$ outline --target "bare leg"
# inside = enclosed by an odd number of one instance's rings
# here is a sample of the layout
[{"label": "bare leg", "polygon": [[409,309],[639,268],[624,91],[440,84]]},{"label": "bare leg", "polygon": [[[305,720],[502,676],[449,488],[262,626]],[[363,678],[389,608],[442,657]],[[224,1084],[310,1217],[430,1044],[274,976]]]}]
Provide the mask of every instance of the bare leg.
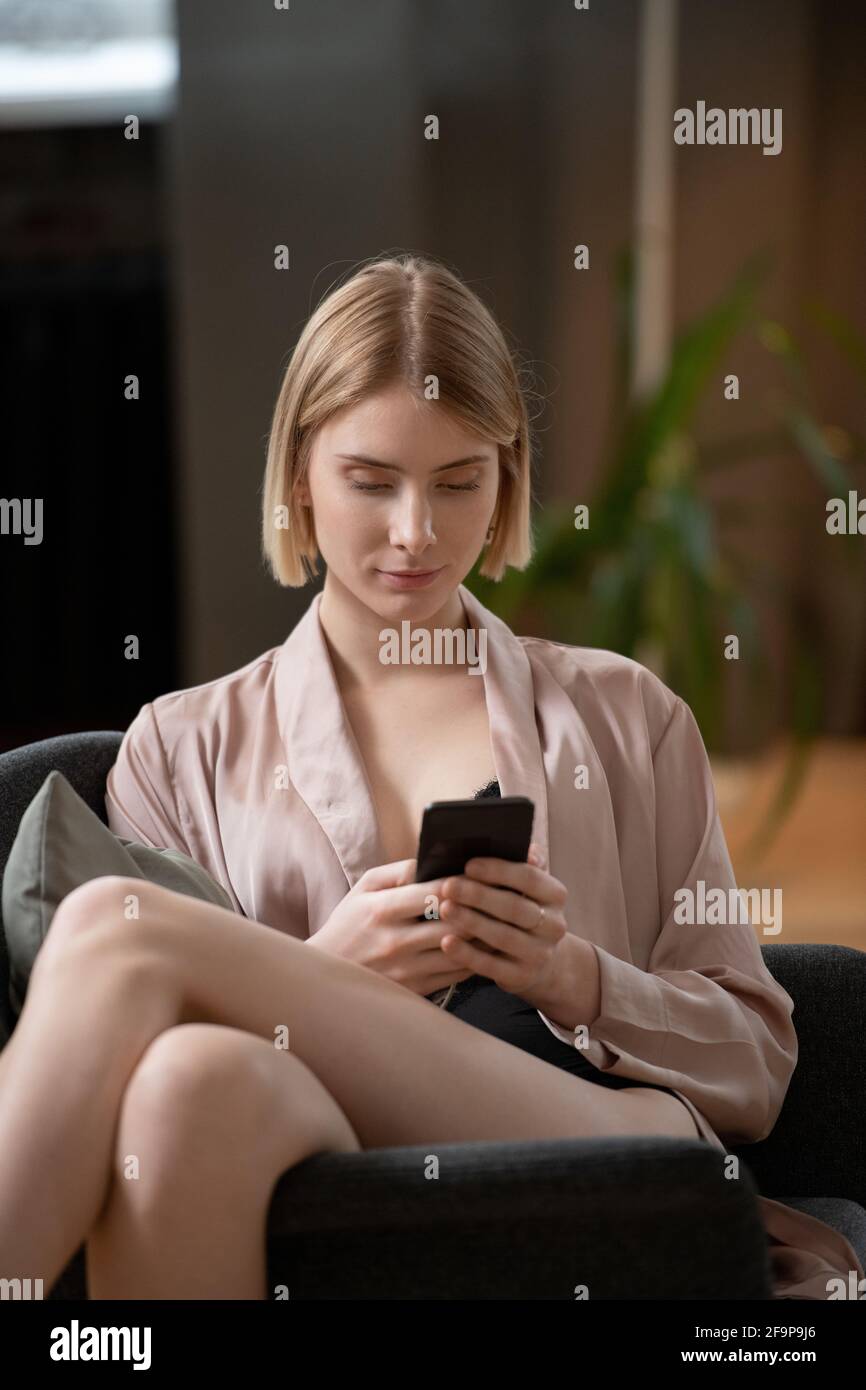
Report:
[{"label": "bare leg", "polygon": [[[0,1058],[0,1277],[42,1278],[47,1292],[82,1242],[103,1206],[111,1177],[114,1136],[119,1104],[131,1073],[152,1039],[177,1022],[182,1006],[182,993],[159,957],[157,942],[144,943],[139,932],[97,932],[72,940],[64,928],[70,920],[61,904],[34,965],[20,1019]],[[105,885],[116,885],[117,880],[105,878],[87,885],[90,910],[96,915]],[[116,886],[108,887],[111,903],[117,904]]]},{"label": "bare leg", "polygon": [[[271,1042],[287,1027],[290,1047],[334,1097],[364,1148],[462,1140],[555,1138],[610,1134],[666,1134],[695,1137],[692,1116],[675,1098],[652,1089],[610,1091],[573,1076],[468,1025],[386,978],[226,910],[140,881],[111,876],[82,885],[61,904],[39,955],[19,1024],[0,1060],[0,1276],[42,1277],[49,1288],[100,1215],[111,1178],[115,1131],[122,1094],[144,1050],[157,1035],[180,1022],[209,1022],[243,1030]],[[139,899],[140,918],[127,921],[124,907],[130,893]],[[81,969],[93,971],[92,990],[80,995]]]},{"label": "bare leg", "polygon": [[358,1151],[360,1145],[344,1114],[304,1062],[250,1034],[217,1025],[187,1024],[164,1031],[146,1051],[123,1096],[115,1154],[115,1179],[106,1207],[90,1236],[87,1248],[88,1292],[92,1299],[265,1299],[266,1221],[274,1186],[283,1172],[316,1151]]},{"label": "bare leg", "polygon": [[365,1149],[434,1142],[653,1134],[700,1138],[690,1111],[675,1097],[654,1088],[605,1089],[564,1071],[468,1024],[385,977],[226,910],[156,888],[142,908],[142,918],[151,932],[165,934],[174,977],[183,983],[185,1017],[226,1024],[272,1040],[283,1029],[288,1030],[291,1050],[309,1066],[343,1110]]}]

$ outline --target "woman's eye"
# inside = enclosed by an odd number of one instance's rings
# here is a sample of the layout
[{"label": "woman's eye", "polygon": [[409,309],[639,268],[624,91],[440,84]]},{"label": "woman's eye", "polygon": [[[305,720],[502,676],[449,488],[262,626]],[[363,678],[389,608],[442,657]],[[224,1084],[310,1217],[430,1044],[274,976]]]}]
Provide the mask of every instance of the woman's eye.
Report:
[{"label": "woman's eye", "polygon": [[[364,483],[353,480],[350,480],[350,486],[358,490],[373,491],[378,491],[387,489],[390,485],[386,484],[376,484]],[[473,491],[478,489],[480,485],[477,481],[467,483],[458,485],[446,484],[441,485],[447,490],[456,491]]]}]

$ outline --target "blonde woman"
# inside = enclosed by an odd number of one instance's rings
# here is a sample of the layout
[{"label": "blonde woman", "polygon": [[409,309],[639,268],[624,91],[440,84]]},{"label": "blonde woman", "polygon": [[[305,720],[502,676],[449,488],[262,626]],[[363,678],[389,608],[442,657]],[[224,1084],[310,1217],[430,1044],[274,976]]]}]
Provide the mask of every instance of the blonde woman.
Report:
[{"label": "blonde woman", "polygon": [[[186,852],[225,886],[236,912],[114,876],[85,883],[62,901],[37,959],[20,1022],[0,1060],[0,1275],[26,1271],[50,1287],[84,1240],[91,1298],[266,1298],[266,1213],[279,1175],[314,1152],[462,1141],[670,1135],[714,1144],[760,1140],[774,1127],[797,1057],[791,999],[766,970],[752,926],[678,925],[673,911],[676,890],[735,886],[702,740],[688,706],[639,663],[612,653],[515,635],[462,584],[483,550],[482,573],[495,579],[530,562],[531,450],[525,391],[501,330],[477,296],[443,264],[408,254],[366,263],[317,307],[295,347],[276,403],[263,490],[263,550],[277,583],[299,588],[326,563],[325,585],[285,641],[226,676],[146,703],[127,731],[105,793],[110,827],[122,837]],[[426,803],[478,795],[528,795],[536,807],[530,863],[471,862],[463,875],[416,885],[414,853]],[[826,1298],[826,1279],[860,1266],[849,1243],[822,1223],[762,1199],[778,1294]],[[446,632],[485,641],[486,665],[381,661],[383,635],[407,622],[414,641]],[[138,920],[124,912],[127,892],[140,897]],[[433,893],[440,915],[424,917]]]}]

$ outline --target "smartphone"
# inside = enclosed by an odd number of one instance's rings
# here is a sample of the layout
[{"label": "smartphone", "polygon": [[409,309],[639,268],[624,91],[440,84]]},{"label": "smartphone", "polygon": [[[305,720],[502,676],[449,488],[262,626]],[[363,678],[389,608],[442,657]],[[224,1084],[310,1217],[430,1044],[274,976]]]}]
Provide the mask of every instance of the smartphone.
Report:
[{"label": "smartphone", "polygon": [[528,797],[516,795],[503,797],[432,802],[424,810],[417,854],[416,883],[463,873],[466,863],[474,857],[497,858],[526,863],[530,844],[535,805]]},{"label": "smartphone", "polygon": [[[535,803],[525,796],[502,797],[431,802],[424,809],[417,853],[416,883],[462,874],[468,861],[476,857],[492,857],[526,863],[530,845]],[[432,1003],[446,1009],[456,990],[456,985],[452,984],[425,997]]]}]

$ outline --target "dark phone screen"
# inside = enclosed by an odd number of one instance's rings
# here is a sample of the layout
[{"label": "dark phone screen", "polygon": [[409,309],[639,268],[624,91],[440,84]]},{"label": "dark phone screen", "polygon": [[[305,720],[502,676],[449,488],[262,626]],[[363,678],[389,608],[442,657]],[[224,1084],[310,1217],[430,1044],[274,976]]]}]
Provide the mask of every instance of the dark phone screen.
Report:
[{"label": "dark phone screen", "polygon": [[535,806],[528,797],[515,796],[486,800],[469,800],[433,803],[425,809],[417,853],[416,882],[422,882],[445,876],[461,874],[469,860],[475,857],[494,857],[519,862],[527,861]]}]

